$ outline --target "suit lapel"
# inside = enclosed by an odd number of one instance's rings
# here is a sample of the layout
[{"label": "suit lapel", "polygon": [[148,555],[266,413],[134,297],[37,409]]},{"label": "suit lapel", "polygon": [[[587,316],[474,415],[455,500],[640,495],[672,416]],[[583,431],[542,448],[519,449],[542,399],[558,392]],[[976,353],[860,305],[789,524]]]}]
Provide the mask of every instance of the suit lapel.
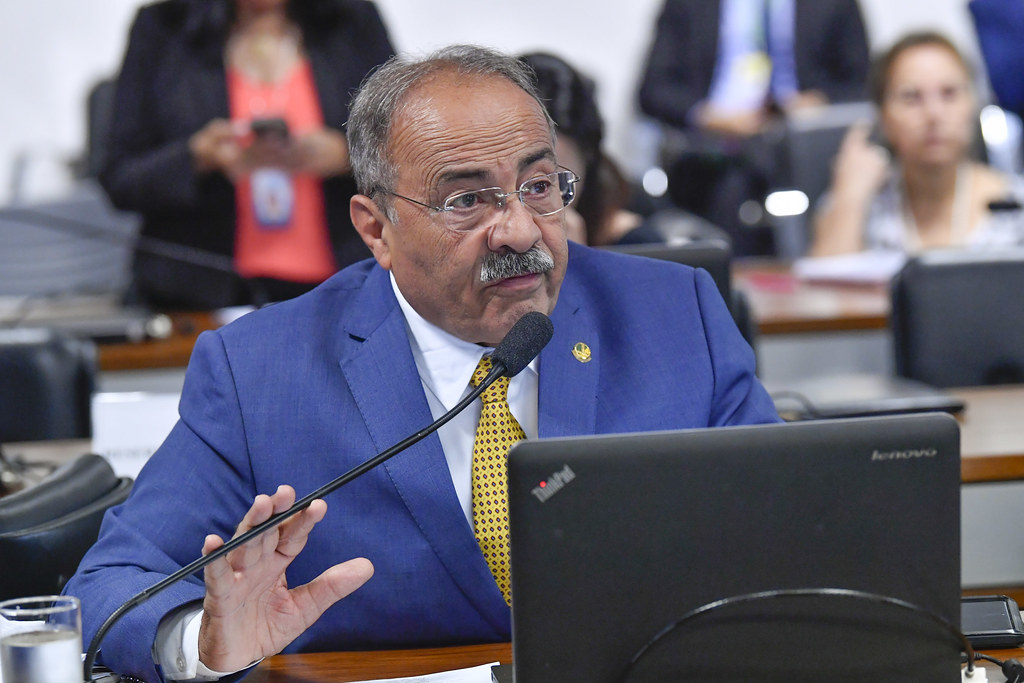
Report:
[{"label": "suit lapel", "polygon": [[583,299],[573,279],[567,273],[552,319],[555,334],[540,355],[539,416],[539,436],[545,438],[593,433],[596,425],[597,387],[601,361],[600,340],[592,311],[585,309],[580,303]]},{"label": "suit lapel", "polygon": [[[340,359],[340,365],[376,449],[380,452],[428,425],[432,419],[410,348],[404,318],[393,294],[387,272],[375,267],[359,294],[360,299],[353,308],[357,312],[346,324],[342,334],[356,345]],[[392,481],[399,496],[440,560],[467,598],[501,636],[508,632],[508,609],[481,554],[454,490],[450,472],[436,432],[382,465]]]}]

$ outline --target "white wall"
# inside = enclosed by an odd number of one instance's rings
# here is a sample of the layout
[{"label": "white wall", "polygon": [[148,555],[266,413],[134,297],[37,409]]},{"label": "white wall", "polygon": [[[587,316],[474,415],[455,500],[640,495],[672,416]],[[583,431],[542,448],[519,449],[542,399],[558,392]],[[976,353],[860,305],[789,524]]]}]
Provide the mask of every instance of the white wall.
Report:
[{"label": "white wall", "polygon": [[85,100],[90,85],[99,78],[116,71],[121,57],[129,23],[140,0],[38,0],[30,2],[8,0],[0,3],[0,148],[0,204],[10,198],[11,170],[18,155],[26,155],[29,160],[27,183],[32,194],[51,194],[61,190],[60,163],[82,152],[85,144]]},{"label": "white wall", "polygon": [[[0,3],[0,146],[0,206],[11,199],[12,166],[20,154],[29,161],[23,189],[30,198],[40,198],[64,191],[67,181],[60,164],[83,151],[85,140],[84,114],[86,91],[96,79],[117,72],[131,18],[140,0],[37,0],[30,2],[8,0]],[[661,0],[564,0],[558,3],[525,0],[509,3],[481,0],[377,0],[398,49],[420,53],[450,42],[475,42],[514,52],[542,49],[562,54],[598,80],[601,108],[607,120],[609,151],[626,164],[639,143],[632,126],[636,84]],[[861,0],[873,45],[882,45],[909,28],[938,27],[962,43],[968,52],[976,52],[971,25],[965,9],[966,0]]]}]

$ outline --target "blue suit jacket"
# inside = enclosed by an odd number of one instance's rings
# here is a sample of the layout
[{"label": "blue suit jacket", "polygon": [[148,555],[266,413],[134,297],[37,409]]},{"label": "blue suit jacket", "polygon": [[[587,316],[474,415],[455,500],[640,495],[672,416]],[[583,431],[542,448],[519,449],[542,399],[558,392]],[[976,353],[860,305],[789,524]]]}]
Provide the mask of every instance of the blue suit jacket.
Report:
[{"label": "blue suit jacket", "polygon": [[[386,272],[368,260],[344,270],[308,295],[255,312],[220,330],[200,336],[190,364],[180,406],[181,420],[141,473],[129,501],[107,514],[100,537],[65,590],[82,598],[86,643],[106,616],[127,598],[198,556],[207,532],[229,537],[255,496],[289,482],[302,496],[431,422],[401,314]],[[754,356],[740,336],[709,275],[682,265],[572,246],[567,275],[553,315],[554,337],[540,355],[539,430],[541,437],[711,426],[778,420],[773,405],[754,376]],[[496,586],[460,506],[438,438],[435,434],[328,497],[328,513],[288,572],[290,586],[307,582],[332,564],[360,555],[375,563],[375,575],[363,588],[334,606],[287,650],[361,649],[509,640],[510,612]],[[202,598],[203,585],[198,578],[171,588],[126,615],[108,635],[102,647],[103,661],[122,672],[155,678],[150,651],[159,619],[176,606]],[[582,364],[569,351],[581,340],[592,349],[592,361]]]}]

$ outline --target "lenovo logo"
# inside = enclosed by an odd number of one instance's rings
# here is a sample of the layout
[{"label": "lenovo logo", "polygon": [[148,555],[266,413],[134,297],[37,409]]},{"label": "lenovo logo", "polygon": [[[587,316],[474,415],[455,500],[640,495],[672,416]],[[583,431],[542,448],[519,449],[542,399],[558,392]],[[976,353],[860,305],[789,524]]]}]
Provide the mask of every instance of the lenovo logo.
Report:
[{"label": "lenovo logo", "polygon": [[575,474],[567,464],[563,470],[554,473],[546,480],[539,483],[537,487],[533,488],[531,492],[540,502],[544,502],[548,500],[567,484],[575,479]]},{"label": "lenovo logo", "polygon": [[939,454],[936,448],[924,448],[922,449],[915,449],[884,451],[874,450],[871,457],[871,461],[880,461],[903,460],[934,457]]}]

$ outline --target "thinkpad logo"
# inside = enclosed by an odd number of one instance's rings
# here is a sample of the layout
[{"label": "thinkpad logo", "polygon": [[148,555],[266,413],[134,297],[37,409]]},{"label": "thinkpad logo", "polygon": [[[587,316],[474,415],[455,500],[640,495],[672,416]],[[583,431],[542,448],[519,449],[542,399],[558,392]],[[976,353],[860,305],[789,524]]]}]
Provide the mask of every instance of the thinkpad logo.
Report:
[{"label": "thinkpad logo", "polygon": [[874,450],[871,457],[871,461],[881,461],[904,460],[935,457],[938,453],[937,449],[933,448],[925,448],[921,449],[915,449],[884,451]]},{"label": "thinkpad logo", "polygon": [[545,502],[564,487],[567,484],[574,480],[576,475],[567,464],[563,470],[554,473],[546,480],[539,483],[531,492],[540,502]]}]

